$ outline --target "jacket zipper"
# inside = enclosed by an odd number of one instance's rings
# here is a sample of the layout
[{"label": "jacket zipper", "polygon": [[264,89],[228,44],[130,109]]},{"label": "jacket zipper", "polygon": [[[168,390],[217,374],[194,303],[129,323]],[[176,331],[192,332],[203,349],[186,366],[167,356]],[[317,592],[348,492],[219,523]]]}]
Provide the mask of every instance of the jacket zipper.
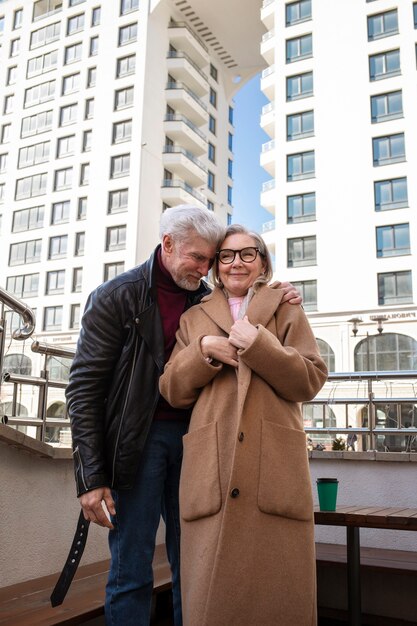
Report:
[{"label": "jacket zipper", "polygon": [[112,478],[111,485],[113,488],[115,477],[115,465],[117,452],[121,430],[125,414],[127,403],[129,396],[132,383],[134,370],[136,361],[136,357],[138,344],[138,337],[136,337],[133,359],[127,391],[122,413],[118,430],[115,446],[112,467]]},{"label": "jacket zipper", "polygon": [[73,452],[73,456],[75,456],[76,455],[78,460],[79,464],[78,463],[77,474],[79,471],[81,479],[85,489],[87,490],[87,486],[85,481],[83,467],[81,457],[79,450],[79,449],[78,445]]}]

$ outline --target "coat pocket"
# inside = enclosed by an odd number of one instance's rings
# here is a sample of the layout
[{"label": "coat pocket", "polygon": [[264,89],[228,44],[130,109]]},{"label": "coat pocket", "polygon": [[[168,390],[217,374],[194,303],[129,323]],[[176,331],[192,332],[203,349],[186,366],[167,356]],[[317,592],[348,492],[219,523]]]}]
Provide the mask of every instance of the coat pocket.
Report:
[{"label": "coat pocket", "polygon": [[260,470],[258,494],[258,507],[262,512],[303,521],[311,520],[313,516],[313,504],[305,432],[281,426],[273,422],[262,420]]},{"label": "coat pocket", "polygon": [[219,471],[217,429],[217,424],[213,422],[195,431],[189,432],[183,439],[184,448],[180,488],[180,509],[181,517],[186,521],[191,521],[218,513],[221,507],[221,495]]}]

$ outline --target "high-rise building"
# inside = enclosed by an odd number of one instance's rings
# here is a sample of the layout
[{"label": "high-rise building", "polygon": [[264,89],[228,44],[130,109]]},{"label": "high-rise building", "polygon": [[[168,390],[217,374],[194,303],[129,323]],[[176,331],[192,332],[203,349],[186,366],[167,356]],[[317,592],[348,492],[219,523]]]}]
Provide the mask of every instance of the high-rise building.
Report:
[{"label": "high-rise building", "polygon": [[261,192],[261,204],[270,211],[272,220],[264,226],[264,236],[275,259],[276,274],[296,284],[303,293],[305,307],[324,355],[332,371],[417,369],[417,189],[415,182],[417,167],[417,75],[416,66],[417,34],[417,2],[378,0],[300,0],[288,2],[264,0],[260,17],[266,29],[260,50],[268,66],[262,73],[261,88],[269,101],[262,110],[261,125],[271,139],[263,145],[261,164],[270,175]]},{"label": "high-rise building", "polygon": [[158,241],[158,223],[162,209],[182,203],[193,203],[214,210],[225,223],[232,218],[233,93],[265,64],[259,52],[259,40],[264,29],[259,19],[260,2],[249,2],[243,9],[238,0],[228,2],[195,0],[7,0],[0,3],[0,242],[0,284],[37,311],[36,335],[70,345],[75,342],[86,296],[95,286],[146,259]]}]

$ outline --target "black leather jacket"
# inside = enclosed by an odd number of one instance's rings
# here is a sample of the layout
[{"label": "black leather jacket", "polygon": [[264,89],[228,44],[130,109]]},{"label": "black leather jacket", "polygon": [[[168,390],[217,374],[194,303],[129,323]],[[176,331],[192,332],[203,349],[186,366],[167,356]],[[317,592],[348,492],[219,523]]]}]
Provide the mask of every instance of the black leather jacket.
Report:
[{"label": "black leather jacket", "polygon": [[[84,314],[75,357],[72,364],[66,394],[72,432],[77,490],[78,495],[99,487],[108,486],[117,489],[132,488],[133,482],[159,397],[158,381],[164,367],[164,337],[157,303],[156,288],[152,279],[156,250],[146,262],[101,285],[89,295]],[[203,282],[198,290],[189,294],[186,308],[197,303],[210,290]]]}]

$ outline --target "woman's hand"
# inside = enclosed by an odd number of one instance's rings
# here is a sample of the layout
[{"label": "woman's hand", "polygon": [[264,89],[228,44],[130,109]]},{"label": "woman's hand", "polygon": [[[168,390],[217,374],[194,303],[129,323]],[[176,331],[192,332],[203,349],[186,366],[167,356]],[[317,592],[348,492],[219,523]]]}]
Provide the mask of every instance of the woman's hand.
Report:
[{"label": "woman's hand", "polygon": [[229,341],[227,337],[213,336],[204,336],[201,340],[201,349],[203,356],[232,366],[233,367],[238,367],[237,349]]},{"label": "woman's hand", "polygon": [[251,346],[257,335],[258,331],[256,327],[250,323],[246,315],[243,320],[237,320],[233,325],[229,337],[229,342],[234,346],[239,349],[245,349]]}]

